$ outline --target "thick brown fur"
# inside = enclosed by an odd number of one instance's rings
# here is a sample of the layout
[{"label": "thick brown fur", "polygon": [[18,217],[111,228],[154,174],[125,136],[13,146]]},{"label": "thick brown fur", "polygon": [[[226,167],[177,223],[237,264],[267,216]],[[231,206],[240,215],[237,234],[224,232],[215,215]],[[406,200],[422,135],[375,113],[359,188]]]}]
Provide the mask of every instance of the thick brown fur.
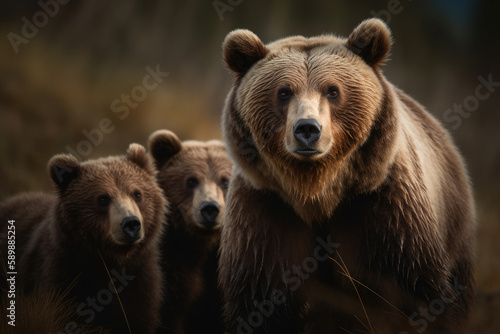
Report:
[{"label": "thick brown fur", "polygon": [[[8,324],[10,320],[7,316],[10,312],[3,307],[0,311],[1,320],[0,323],[0,333],[5,334],[52,334],[70,333],[73,331],[67,331],[68,325],[74,322],[77,318],[74,311],[78,305],[75,301],[70,299],[63,293],[52,290],[45,289],[41,290],[39,289],[27,295],[22,293],[15,296],[15,304],[16,319],[14,327]],[[109,332],[101,326],[92,326],[86,325],[79,328],[81,330],[78,334],[108,334]],[[7,293],[2,292],[0,298],[3,305],[9,305],[10,301],[7,296]]]},{"label": "thick brown fur", "polygon": [[[416,333],[424,330],[428,333],[460,333],[467,318],[473,294],[473,263],[475,219],[470,187],[463,162],[447,133],[424,108],[385,79],[380,69],[389,52],[392,42],[390,32],[381,20],[369,19],[360,24],[347,39],[327,35],[309,38],[299,36],[287,38],[265,45],[249,30],[235,30],[224,40],[224,59],[237,78],[227,98],[223,116],[223,131],[229,154],[235,163],[235,172],[229,189],[225,225],[222,233],[219,278],[224,298],[227,329],[231,334],[250,329],[255,333]],[[303,118],[317,120],[322,130],[311,157],[297,153],[304,148],[294,138],[294,123]],[[255,304],[273,300],[273,292],[284,296],[287,301],[264,304],[273,308],[270,317]]]},{"label": "thick brown fur", "polygon": [[[80,163],[71,155],[56,155],[48,162],[49,173],[55,184],[57,195],[34,193],[22,194],[9,199],[0,206],[0,216],[2,223],[2,232],[6,231],[6,221],[14,218],[16,230],[17,286],[20,293],[33,298],[47,291],[67,294],[68,300],[77,307],[67,311],[76,323],[71,331],[90,326],[100,326],[114,333],[128,333],[127,317],[132,333],[154,333],[160,321],[159,314],[162,298],[162,275],[159,259],[159,245],[167,206],[161,190],[156,183],[156,172],[150,159],[141,145],[131,144],[125,156],[109,157]],[[138,216],[140,223],[140,229],[136,239],[130,239],[121,228],[123,217]],[[0,242],[3,258],[6,259],[6,238],[3,234]],[[123,307],[123,311],[114,288],[118,291]],[[30,321],[19,314],[19,321]],[[111,283],[108,270],[112,278]]]},{"label": "thick brown fur", "polygon": [[[165,297],[162,315],[164,333],[223,333],[221,300],[217,285],[218,250],[220,238],[220,233],[225,207],[225,197],[231,173],[232,164],[227,154],[223,143],[215,140],[206,142],[190,141],[181,142],[173,132],[165,130],[158,130],[150,136],[149,147],[158,168],[158,181],[170,204],[171,209],[167,217],[168,226],[164,234],[162,246],[163,264],[165,279]],[[200,205],[208,201],[215,201],[221,208],[213,224],[206,224],[200,212]]]}]

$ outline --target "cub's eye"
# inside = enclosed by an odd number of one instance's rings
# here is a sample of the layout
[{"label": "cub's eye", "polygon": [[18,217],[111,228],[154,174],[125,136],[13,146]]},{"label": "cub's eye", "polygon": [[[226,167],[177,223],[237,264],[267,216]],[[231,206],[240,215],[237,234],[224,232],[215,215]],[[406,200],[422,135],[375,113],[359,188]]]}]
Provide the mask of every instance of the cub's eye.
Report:
[{"label": "cub's eye", "polygon": [[109,195],[107,194],[102,194],[104,195],[100,195],[97,200],[99,206],[100,206],[104,207],[109,205],[111,201],[111,199]]},{"label": "cub's eye", "polygon": [[226,177],[222,177],[221,180],[221,186],[223,189],[227,189],[229,185],[229,179]]},{"label": "cub's eye", "polygon": [[195,189],[199,184],[199,182],[197,178],[195,177],[191,177],[187,179],[186,184],[187,188],[190,189]]},{"label": "cub's eye", "polygon": [[278,92],[278,96],[282,101],[286,100],[293,95],[290,89],[288,88],[281,88]]},{"label": "cub's eye", "polygon": [[136,202],[140,202],[142,198],[142,194],[139,190],[135,190],[133,194],[134,199]]},{"label": "cub's eye", "polygon": [[339,93],[338,88],[334,87],[330,87],[328,90],[327,95],[327,97],[331,98],[335,98],[338,97]]}]

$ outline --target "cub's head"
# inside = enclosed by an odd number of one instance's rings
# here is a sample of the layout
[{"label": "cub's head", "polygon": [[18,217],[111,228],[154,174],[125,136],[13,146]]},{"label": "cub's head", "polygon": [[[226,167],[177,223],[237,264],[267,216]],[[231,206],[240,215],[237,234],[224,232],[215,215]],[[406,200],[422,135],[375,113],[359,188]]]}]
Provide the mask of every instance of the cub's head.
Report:
[{"label": "cub's head", "polygon": [[72,155],[56,155],[48,163],[49,174],[55,184],[59,197],[57,212],[59,227],[69,242],[75,243],[75,247],[87,247],[90,252],[100,251],[107,254],[116,255],[128,254],[137,248],[157,241],[163,227],[166,208],[166,204],[161,190],[157,185],[155,178],[155,170],[144,148],[137,144],[131,144],[125,156],[108,157],[79,163]]},{"label": "cub's head", "polygon": [[227,155],[224,144],[219,141],[210,141],[206,142],[192,141],[181,142],[173,132],[165,130],[159,130],[151,135],[149,141],[149,148],[159,172],[158,181],[171,205],[171,212],[168,223],[196,235],[209,235],[218,231],[221,225],[225,210],[225,197],[231,175],[232,163]]},{"label": "cub's head", "polygon": [[338,175],[345,166],[345,161],[368,140],[379,114],[383,111],[385,88],[379,69],[389,53],[391,42],[390,32],[381,20],[371,19],[363,22],[345,39],[329,35],[307,38],[299,36],[285,38],[266,45],[254,34],[247,30],[237,30],[230,33],[223,42],[223,57],[228,67],[235,75],[235,83],[227,99],[223,117],[223,130],[229,153],[249,180],[258,188],[270,188],[278,192],[292,203],[321,202]]}]

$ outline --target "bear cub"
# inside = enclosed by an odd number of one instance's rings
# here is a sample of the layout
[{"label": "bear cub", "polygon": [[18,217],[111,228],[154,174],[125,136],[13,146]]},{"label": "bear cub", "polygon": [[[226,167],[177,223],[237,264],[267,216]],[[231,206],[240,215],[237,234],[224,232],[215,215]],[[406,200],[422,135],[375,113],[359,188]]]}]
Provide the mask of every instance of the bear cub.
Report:
[{"label": "bear cub", "polygon": [[172,131],[158,130],[151,135],[149,141],[149,152],[154,158],[158,171],[158,181],[170,204],[171,209],[167,216],[167,228],[164,234],[162,245],[163,267],[165,278],[165,298],[162,313],[164,333],[223,333],[221,318],[221,302],[217,286],[218,251],[221,227],[225,210],[225,198],[231,174],[232,164],[228,157],[223,143],[215,140],[206,142],[194,141],[181,141]]},{"label": "bear cub", "polygon": [[[71,155],[56,155],[48,162],[48,172],[55,185],[56,195],[37,193],[26,193],[8,199],[0,207],[0,217],[3,223],[15,219],[17,238],[17,262],[19,289],[26,294],[57,290],[66,292],[68,300],[76,301],[77,308],[72,310],[74,322],[67,324],[66,329],[75,332],[89,326],[107,329],[114,333],[139,333],[154,333],[160,322],[159,313],[162,297],[162,275],[159,259],[159,243],[163,228],[167,205],[162,193],[156,182],[156,171],[143,146],[131,143],[126,155],[101,158],[80,163]],[[6,249],[6,241],[4,237],[0,241],[2,252]]]}]

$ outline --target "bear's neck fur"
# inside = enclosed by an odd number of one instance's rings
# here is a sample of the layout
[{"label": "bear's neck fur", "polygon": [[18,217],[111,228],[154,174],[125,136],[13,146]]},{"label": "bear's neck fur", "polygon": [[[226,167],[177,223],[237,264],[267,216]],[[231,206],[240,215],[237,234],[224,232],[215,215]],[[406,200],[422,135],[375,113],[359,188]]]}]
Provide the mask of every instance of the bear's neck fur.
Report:
[{"label": "bear's neck fur", "polygon": [[167,261],[170,265],[184,267],[195,267],[200,265],[205,262],[208,257],[216,252],[219,243],[220,233],[218,230],[214,231],[209,230],[205,231],[200,228],[194,227],[196,230],[186,228],[187,222],[185,222],[184,217],[176,205],[172,205],[171,213],[167,217],[168,225],[164,233],[165,237],[162,242],[162,252],[164,256],[168,258]]},{"label": "bear's neck fur", "polygon": [[398,110],[395,97],[396,92],[393,86],[385,80],[378,70],[375,70],[384,94],[373,126],[369,136],[365,142],[349,151],[343,156],[334,161],[330,160],[327,164],[303,163],[294,164],[289,162],[279,165],[269,163],[271,157],[263,156],[256,147],[250,131],[239,115],[236,106],[236,93],[239,82],[237,81],[226,102],[223,118],[223,125],[225,140],[228,145],[228,152],[235,162],[235,173],[240,175],[247,180],[257,189],[266,189],[278,193],[283,200],[292,206],[298,215],[309,224],[315,221],[320,222],[329,218],[340,202],[357,194],[368,192],[374,190],[384,181],[397,153],[398,145],[400,138],[400,125],[394,110]]}]

